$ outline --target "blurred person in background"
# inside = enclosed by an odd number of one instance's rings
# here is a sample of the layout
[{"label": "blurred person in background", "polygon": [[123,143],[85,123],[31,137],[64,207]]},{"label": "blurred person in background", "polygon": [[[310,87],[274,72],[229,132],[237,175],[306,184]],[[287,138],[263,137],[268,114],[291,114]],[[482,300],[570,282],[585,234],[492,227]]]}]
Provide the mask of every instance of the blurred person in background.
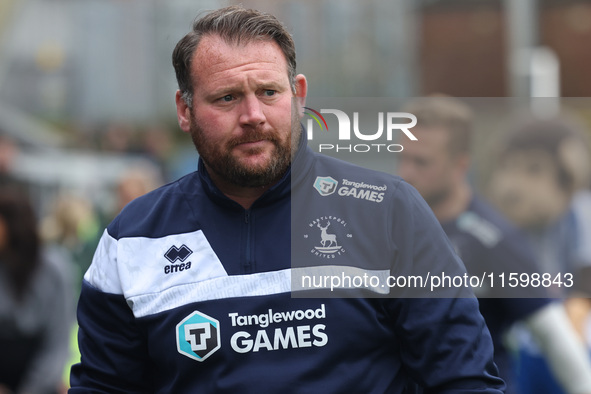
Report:
[{"label": "blurred person in background", "polygon": [[[590,166],[589,153],[583,124],[572,114],[563,113],[551,117],[529,116],[511,125],[502,144],[488,184],[488,193],[493,203],[525,233],[534,250],[542,272],[548,273],[554,278],[567,280],[572,275],[572,286],[560,286],[557,280],[549,289],[555,297],[564,299],[570,316],[584,340],[584,321],[589,312],[589,297],[591,293],[590,272],[591,268],[589,208],[584,201],[590,201],[584,190],[589,179]],[[560,388],[548,372],[548,366],[536,343],[525,329],[518,326],[514,331],[514,336],[520,346],[519,360],[520,386],[525,393],[561,393]]]},{"label": "blurred person in background", "polygon": [[[470,167],[470,152],[473,115],[469,107],[457,99],[446,96],[432,96],[411,101],[404,109],[417,117],[417,125],[412,130],[418,141],[405,142],[404,149],[399,155],[399,175],[417,188],[432,209],[465,265],[469,274],[480,276],[487,272],[493,274],[516,272],[529,274],[541,272],[534,253],[523,234],[473,191],[467,179],[467,174]],[[491,332],[495,347],[495,360],[508,386],[507,393],[519,393],[510,354],[511,350],[506,348],[504,337],[515,322],[522,321],[540,345],[552,368],[552,372],[559,380],[567,393],[591,393],[591,364],[567,316],[562,302],[552,301],[542,287],[523,289],[501,288],[498,281],[494,287],[485,286],[474,289],[479,301],[481,311]]]},{"label": "blurred person in background", "polygon": [[[61,191],[51,203],[48,214],[41,220],[40,233],[46,251],[56,259],[69,263],[71,275],[73,303],[77,301],[79,296],[84,272],[87,270],[99,240],[101,225],[100,216],[90,200],[74,192]],[[80,356],[76,340],[78,327],[74,318],[71,323],[69,339],[69,357],[64,368],[63,376],[64,386],[69,387],[69,372],[72,365],[80,361]]]},{"label": "blurred person in background", "polygon": [[70,261],[75,281],[75,295],[79,294],[82,277],[89,265],[101,235],[99,218],[91,201],[81,196],[68,192],[61,192],[50,205],[49,213],[41,220],[40,233],[43,241],[49,251],[56,255],[61,255],[63,259]]},{"label": "blurred person in background", "polygon": [[[72,193],[63,192],[53,201],[49,214],[42,220],[41,227],[42,238],[49,252],[65,261],[71,261],[74,295],[76,302],[80,293],[83,276],[89,266],[101,235],[100,230],[116,217],[126,205],[134,199],[154,189],[162,184],[159,174],[153,168],[133,167],[127,169],[119,178],[115,186],[116,199],[112,210],[105,212],[98,211],[88,199]],[[67,362],[64,375],[65,383],[69,388],[69,373],[72,365],[80,362],[80,356],[77,340],[78,325],[73,320],[70,337],[70,357]]]},{"label": "blurred person in background", "polygon": [[13,188],[1,187],[0,192],[0,393],[33,394],[49,394],[63,391],[62,373],[68,353],[69,335],[74,316],[74,299],[70,277],[71,269],[64,261],[58,260],[44,250],[38,232],[36,218],[27,195]]},{"label": "blurred person in background", "polygon": [[[118,178],[114,186],[113,192],[115,197],[111,203],[109,203],[105,209],[98,211],[98,229],[104,229],[115,217],[121,213],[125,206],[135,199],[163,185],[162,175],[156,168],[148,167],[133,166],[127,168]],[[98,232],[90,255],[85,261],[83,273],[85,272],[89,265],[101,234]]]},{"label": "blurred person in background", "polygon": [[126,205],[135,199],[161,186],[163,182],[160,175],[151,168],[137,167],[127,169],[123,174],[122,174],[117,183],[116,190],[117,200],[114,214],[109,220],[109,222],[117,216]]},{"label": "blurred person in background", "polygon": [[[142,143],[141,147],[144,155],[145,155],[151,160],[161,169],[163,176],[162,176],[166,182],[176,179],[172,177],[172,165],[171,160],[173,157],[173,151],[175,157],[177,152],[174,148],[174,142],[171,137],[172,131],[167,128],[166,126],[158,124],[151,124],[142,132]],[[196,169],[194,166],[192,170]]]}]

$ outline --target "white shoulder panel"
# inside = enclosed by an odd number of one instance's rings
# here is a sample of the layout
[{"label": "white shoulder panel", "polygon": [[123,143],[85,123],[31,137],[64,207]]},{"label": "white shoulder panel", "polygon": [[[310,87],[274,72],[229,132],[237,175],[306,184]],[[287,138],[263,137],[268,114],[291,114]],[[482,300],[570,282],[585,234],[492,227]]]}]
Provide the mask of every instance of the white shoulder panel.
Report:
[{"label": "white shoulder panel", "polygon": [[124,296],[128,298],[146,294],[161,292],[172,287],[205,281],[213,278],[226,277],[227,273],[202,231],[198,230],[190,233],[176,234],[160,238],[133,237],[120,239],[118,243],[118,258],[117,265]]},{"label": "white shoulder panel", "polygon": [[105,229],[100,240],[94,255],[92,263],[83,278],[94,287],[106,293],[119,294],[123,294],[117,268],[117,240],[110,236]]}]

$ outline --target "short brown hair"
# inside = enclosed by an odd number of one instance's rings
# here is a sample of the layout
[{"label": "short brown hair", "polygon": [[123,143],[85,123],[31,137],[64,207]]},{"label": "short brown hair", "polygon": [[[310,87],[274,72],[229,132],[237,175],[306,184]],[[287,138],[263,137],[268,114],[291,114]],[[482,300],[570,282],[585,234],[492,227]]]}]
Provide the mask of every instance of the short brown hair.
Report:
[{"label": "short brown hair", "polygon": [[404,111],[411,113],[417,117],[417,127],[441,127],[447,130],[450,136],[449,143],[449,153],[454,155],[469,153],[471,144],[472,130],[472,112],[468,106],[458,99],[446,95],[438,94],[434,94],[427,97],[414,99],[405,105]]},{"label": "short brown hair", "polygon": [[190,106],[192,102],[193,88],[191,78],[191,60],[201,38],[207,35],[217,35],[227,42],[238,45],[242,42],[249,42],[255,40],[273,40],[278,44],[286,59],[288,66],[288,77],[293,91],[295,91],[296,60],[295,45],[291,36],[282,23],[273,15],[250,9],[246,9],[240,6],[228,6],[214,11],[193,21],[192,30],[177,43],[172,55],[172,61],[180,91],[185,102]]}]

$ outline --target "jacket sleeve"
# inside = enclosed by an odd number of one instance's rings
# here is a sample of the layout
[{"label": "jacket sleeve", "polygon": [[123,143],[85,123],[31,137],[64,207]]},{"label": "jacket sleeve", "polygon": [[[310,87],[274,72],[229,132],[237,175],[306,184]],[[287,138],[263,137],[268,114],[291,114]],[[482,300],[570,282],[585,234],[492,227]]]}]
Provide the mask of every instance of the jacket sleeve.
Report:
[{"label": "jacket sleeve", "polygon": [[71,388],[68,393],[100,392],[105,393],[137,393],[150,391],[150,381],[147,363],[149,359],[145,339],[139,329],[134,316],[123,295],[117,272],[117,241],[105,231],[98,246],[92,263],[83,281],[77,312],[79,327],[78,339],[81,358],[81,362],[73,366],[71,372]]},{"label": "jacket sleeve", "polygon": [[[498,375],[498,370],[493,360],[493,346],[490,334],[478,307],[478,302],[469,289],[455,289],[452,281],[448,281],[445,288],[431,288],[430,280],[424,288],[408,293],[412,297],[392,299],[390,304],[393,323],[401,343],[401,358],[409,373],[417,383],[423,387],[426,393],[502,393],[505,386],[503,381]],[[415,275],[423,278],[464,277],[465,269],[438,222],[427,205],[415,189],[403,182],[397,191],[394,201],[394,222],[391,235],[397,247],[397,257],[393,271],[400,275]]]}]

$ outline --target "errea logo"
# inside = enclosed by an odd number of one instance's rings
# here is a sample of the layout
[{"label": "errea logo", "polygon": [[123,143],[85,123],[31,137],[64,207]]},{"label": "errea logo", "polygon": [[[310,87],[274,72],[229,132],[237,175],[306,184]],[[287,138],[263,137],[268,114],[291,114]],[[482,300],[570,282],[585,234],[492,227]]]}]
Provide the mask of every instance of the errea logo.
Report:
[{"label": "errea logo", "polygon": [[[164,273],[169,274],[175,272],[183,271],[191,268],[191,262],[189,261],[185,263],[185,260],[194,252],[184,244],[179,247],[175,245],[168,249],[164,256],[171,264],[164,267]],[[179,264],[173,264],[178,261],[182,262]]]},{"label": "errea logo", "polygon": [[180,354],[201,362],[205,360],[221,347],[220,333],[220,329],[219,321],[209,316],[198,311],[194,311],[179,323],[176,327],[176,331],[177,349]]},{"label": "errea logo", "polygon": [[179,260],[182,262],[184,262],[188,256],[192,254],[192,250],[187,247],[187,246],[183,244],[180,248],[179,248],[174,245],[166,252],[164,256],[172,263],[177,262],[175,261]]}]

